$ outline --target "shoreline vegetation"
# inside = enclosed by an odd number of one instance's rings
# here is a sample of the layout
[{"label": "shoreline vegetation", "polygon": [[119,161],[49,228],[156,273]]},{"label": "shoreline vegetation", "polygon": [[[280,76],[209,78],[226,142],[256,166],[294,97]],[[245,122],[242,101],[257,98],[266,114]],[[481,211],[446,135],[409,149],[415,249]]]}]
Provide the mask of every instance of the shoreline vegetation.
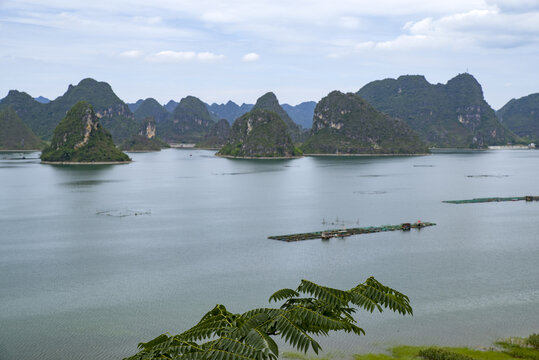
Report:
[{"label": "shoreline vegetation", "polygon": [[106,161],[86,162],[63,162],[47,161],[43,161],[42,159],[41,164],[54,165],[109,165],[124,164],[128,164],[134,161],[131,160],[127,161]]},{"label": "shoreline vegetation", "polygon": [[401,345],[388,348],[386,352],[382,353],[376,353],[354,354],[349,356],[345,356],[340,353],[334,353],[330,352],[321,356],[310,356],[303,353],[293,352],[283,352],[282,359],[297,360],[328,360],[346,358],[357,360],[460,360],[509,360],[513,359],[532,360],[539,360],[539,334],[532,334],[527,338],[517,337],[511,337],[506,339],[502,339],[487,347],[483,346],[473,347],[461,347],[431,346],[433,345],[419,346]]},{"label": "shoreline vegetation", "polygon": [[285,157],[279,156],[273,157],[263,156],[257,157],[241,156],[225,155],[217,153],[214,155],[217,157],[230,159],[249,160],[285,160],[298,159],[303,157],[305,156],[291,156]]}]

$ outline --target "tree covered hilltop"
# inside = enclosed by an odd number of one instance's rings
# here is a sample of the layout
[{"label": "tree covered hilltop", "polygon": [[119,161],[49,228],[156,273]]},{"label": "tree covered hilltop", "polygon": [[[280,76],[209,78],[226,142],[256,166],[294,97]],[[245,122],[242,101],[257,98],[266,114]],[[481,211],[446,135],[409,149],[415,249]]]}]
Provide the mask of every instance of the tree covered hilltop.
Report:
[{"label": "tree covered hilltop", "polygon": [[85,102],[78,102],[70,109],[55,129],[51,143],[48,147],[43,150],[41,157],[42,162],[49,163],[118,163],[129,162],[131,159],[117,148],[112,141],[112,137],[108,131],[102,127],[91,105]]},{"label": "tree covered hilltop", "polygon": [[367,154],[424,154],[429,152],[427,145],[423,142],[405,122],[388,116],[377,110],[356,94],[333,91],[321,100],[316,106],[313,121],[311,135],[303,145],[302,149],[305,154],[344,154],[348,155]]}]

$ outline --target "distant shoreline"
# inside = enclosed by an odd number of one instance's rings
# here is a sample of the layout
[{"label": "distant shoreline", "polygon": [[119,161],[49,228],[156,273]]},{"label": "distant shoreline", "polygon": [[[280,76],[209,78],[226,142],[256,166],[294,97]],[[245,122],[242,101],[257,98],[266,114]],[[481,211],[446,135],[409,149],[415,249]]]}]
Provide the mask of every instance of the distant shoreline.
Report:
[{"label": "distant shoreline", "polygon": [[372,153],[374,154],[366,153],[361,153],[359,154],[304,154],[304,156],[311,157],[358,157],[379,156],[401,156],[405,157],[418,156],[422,156],[433,155],[429,153],[407,154],[380,154]]},{"label": "distant shoreline", "polygon": [[303,157],[303,156],[283,157],[247,157],[241,156],[221,155],[216,153],[215,156],[218,157],[232,159],[254,160],[281,160],[298,159]]},{"label": "distant shoreline", "polygon": [[57,162],[43,161],[42,159],[41,164],[54,165],[109,165],[124,164],[128,164],[132,162],[132,160],[128,161],[107,162]]},{"label": "distant shoreline", "polygon": [[23,150],[10,150],[0,149],[0,152],[39,152],[37,151],[41,152],[43,150],[37,149],[31,150],[27,149]]}]

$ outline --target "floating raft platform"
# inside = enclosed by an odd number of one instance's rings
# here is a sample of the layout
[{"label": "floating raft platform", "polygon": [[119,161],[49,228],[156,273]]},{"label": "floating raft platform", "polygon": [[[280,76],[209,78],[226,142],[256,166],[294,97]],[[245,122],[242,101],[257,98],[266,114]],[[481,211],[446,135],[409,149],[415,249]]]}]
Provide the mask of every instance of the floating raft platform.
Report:
[{"label": "floating raft platform", "polygon": [[476,203],[496,202],[511,201],[539,201],[539,196],[533,196],[527,195],[529,196],[515,197],[497,197],[481,198],[477,198],[466,200],[452,200],[442,201],[445,203],[457,204]]},{"label": "floating raft platform", "polygon": [[316,232],[304,233],[286,235],[268,236],[269,239],[284,241],[289,242],[306,240],[317,239],[322,239],[326,240],[335,237],[341,238],[356,235],[400,230],[403,231],[407,231],[413,228],[419,229],[422,228],[436,225],[435,223],[427,222],[418,222],[414,223],[404,223],[397,225],[384,225],[377,227],[366,227],[320,231]]}]

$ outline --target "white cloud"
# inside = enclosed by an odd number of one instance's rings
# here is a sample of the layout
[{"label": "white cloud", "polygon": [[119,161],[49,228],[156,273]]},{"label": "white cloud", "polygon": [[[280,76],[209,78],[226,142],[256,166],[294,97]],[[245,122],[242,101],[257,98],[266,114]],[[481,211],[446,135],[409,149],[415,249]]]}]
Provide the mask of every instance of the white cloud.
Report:
[{"label": "white cloud", "polygon": [[339,18],[339,23],[338,21],[339,26],[345,29],[354,30],[358,28],[360,24],[359,18],[355,17],[347,16],[343,16]]},{"label": "white cloud", "polygon": [[125,51],[120,53],[119,56],[123,58],[130,58],[132,59],[141,57],[143,55],[142,51],[138,50],[128,50],[130,51]]},{"label": "white cloud", "polygon": [[172,62],[199,61],[212,61],[224,59],[226,57],[223,55],[218,55],[211,52],[201,52],[199,53],[191,51],[177,51],[165,50],[151,55],[147,57],[147,60],[151,62],[159,62],[163,63]]},{"label": "white cloud", "polygon": [[204,61],[210,61],[221,60],[225,58],[225,56],[223,55],[216,54],[209,52],[201,52],[196,55],[197,60]]},{"label": "white cloud", "polygon": [[256,53],[247,53],[249,54],[245,54],[242,58],[242,61],[247,62],[253,62],[259,60],[260,56]]},{"label": "white cloud", "polygon": [[157,16],[149,17],[139,16],[135,16],[133,19],[135,22],[149,25],[153,25],[161,23],[163,21],[162,17]]},{"label": "white cloud", "polygon": [[[473,9],[467,12],[447,15],[438,18],[427,17],[417,21],[409,21],[401,28],[401,33],[392,39],[380,41],[367,41],[357,42],[352,46],[342,46],[339,41],[331,44],[337,48],[341,48],[341,57],[344,48],[348,48],[348,54],[357,53],[374,50],[383,51],[409,51],[441,49],[454,50],[474,50],[482,48],[489,49],[501,49],[525,46],[536,46],[539,42],[539,12],[517,13],[505,13],[496,8],[492,9]],[[334,50],[329,57],[335,57],[340,52]]]}]

